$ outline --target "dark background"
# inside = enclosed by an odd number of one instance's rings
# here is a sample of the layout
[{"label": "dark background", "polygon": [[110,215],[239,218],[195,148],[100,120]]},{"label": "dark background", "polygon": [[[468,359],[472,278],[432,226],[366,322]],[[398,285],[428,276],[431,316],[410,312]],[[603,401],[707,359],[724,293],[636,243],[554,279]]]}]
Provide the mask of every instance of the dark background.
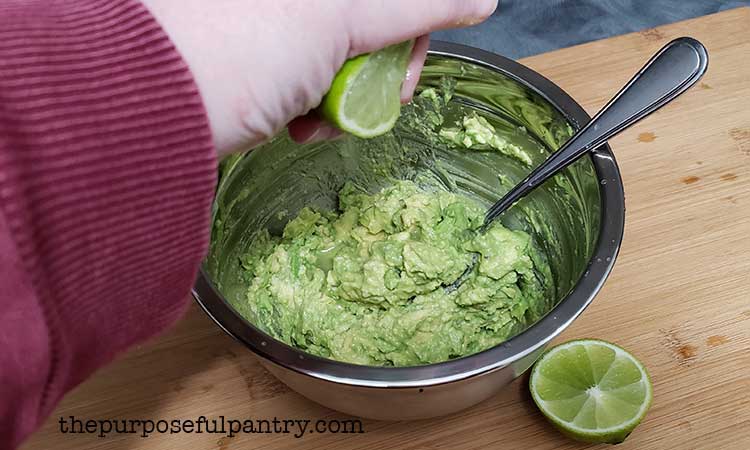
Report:
[{"label": "dark background", "polygon": [[482,24],[466,29],[445,31],[432,34],[433,38],[467,44],[514,58],[519,58],[595,40],[641,30],[742,6],[750,6],[750,0],[500,0],[500,4],[494,15]]}]

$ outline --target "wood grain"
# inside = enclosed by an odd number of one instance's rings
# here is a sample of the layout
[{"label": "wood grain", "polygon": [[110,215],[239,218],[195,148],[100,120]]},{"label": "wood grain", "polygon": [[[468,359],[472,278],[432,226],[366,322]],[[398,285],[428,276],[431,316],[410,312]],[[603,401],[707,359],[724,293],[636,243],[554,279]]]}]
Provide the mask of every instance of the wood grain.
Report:
[{"label": "wood grain", "polygon": [[[674,37],[692,35],[706,44],[711,58],[708,74],[697,87],[661,111],[611,142],[623,173],[628,207],[624,244],[614,272],[594,303],[559,340],[583,337],[599,337],[619,343],[636,354],[650,368],[655,390],[654,404],[645,421],[620,449],[750,449],[750,107],[750,9],[745,8],[536,56],[522,61],[556,82],[592,112],[599,108],[655,50]],[[244,435],[230,439],[208,434],[155,435],[146,439],[128,434],[105,438],[58,433],[58,417],[167,419],[225,415],[241,418],[337,418],[342,416],[299,397],[264,372],[249,352],[225,335],[195,306],[177,327],[156,341],[130,352],[69,395],[40,432],[24,446],[25,450],[68,449],[128,450],[209,449],[219,450],[309,448],[342,449],[362,448],[437,449],[568,449],[599,448],[566,440],[547,424],[531,404],[522,378],[500,395],[462,413],[435,420],[405,423],[364,421],[365,434],[309,434],[298,440],[290,435]]]}]

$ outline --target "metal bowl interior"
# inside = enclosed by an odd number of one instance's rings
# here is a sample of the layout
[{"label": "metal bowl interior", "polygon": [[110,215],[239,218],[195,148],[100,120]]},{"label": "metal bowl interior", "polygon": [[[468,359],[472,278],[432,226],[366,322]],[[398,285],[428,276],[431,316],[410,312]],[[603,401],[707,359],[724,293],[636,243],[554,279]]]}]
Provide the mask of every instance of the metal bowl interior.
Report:
[{"label": "metal bowl interior", "polygon": [[[218,325],[263,358],[279,366],[323,380],[355,386],[378,387],[409,387],[428,386],[461,380],[497,369],[539,351],[545,344],[568,326],[594,298],[613,266],[622,237],[624,222],[624,197],[619,171],[609,146],[604,145],[538,189],[503,216],[504,225],[529,231],[544,251],[552,268],[555,288],[550,294],[548,314],[509,340],[479,353],[440,363],[410,367],[378,367],[354,365],[314,356],[275,340],[243,317],[242,305],[245,300],[245,285],[241,278],[239,256],[250,245],[255,231],[264,228],[279,234],[287,220],[303,207],[336,208],[336,193],[346,180],[354,180],[374,190],[394,177],[407,178],[418,172],[430,174],[450,189],[469,195],[489,205],[530,170],[510,157],[490,152],[477,153],[438,148],[428,164],[419,156],[394,159],[387,174],[363,170],[372,159],[370,143],[349,137],[338,141],[308,145],[295,145],[283,134],[260,148],[227,160],[223,163],[215,204],[211,247],[193,291],[197,300]],[[590,118],[580,106],[554,84],[527,68],[495,54],[460,45],[436,42],[431,45],[430,54],[420,83],[423,87],[440,85],[443,75],[455,78],[454,115],[475,110],[531,154],[536,165]],[[413,138],[403,132],[394,142],[401,145]]]}]

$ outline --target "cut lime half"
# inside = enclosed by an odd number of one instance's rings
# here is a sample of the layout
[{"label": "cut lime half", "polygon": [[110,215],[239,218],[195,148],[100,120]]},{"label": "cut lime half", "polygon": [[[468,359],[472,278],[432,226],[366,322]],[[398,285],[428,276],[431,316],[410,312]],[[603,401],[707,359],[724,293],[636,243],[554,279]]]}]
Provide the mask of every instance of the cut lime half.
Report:
[{"label": "cut lime half", "polygon": [[358,137],[369,138],[384,134],[393,128],[400,114],[400,93],[413,47],[413,41],[409,41],[390,46],[378,51],[358,56],[346,61],[335,77],[329,91],[323,99],[320,110],[325,118],[337,127]]},{"label": "cut lime half", "polygon": [[598,340],[586,339],[572,341],[557,346],[544,353],[532,370],[530,378],[530,390],[534,401],[545,416],[566,435],[581,441],[600,443],[621,443],[643,419],[652,401],[652,388],[648,374],[643,365],[632,355],[616,345]]}]

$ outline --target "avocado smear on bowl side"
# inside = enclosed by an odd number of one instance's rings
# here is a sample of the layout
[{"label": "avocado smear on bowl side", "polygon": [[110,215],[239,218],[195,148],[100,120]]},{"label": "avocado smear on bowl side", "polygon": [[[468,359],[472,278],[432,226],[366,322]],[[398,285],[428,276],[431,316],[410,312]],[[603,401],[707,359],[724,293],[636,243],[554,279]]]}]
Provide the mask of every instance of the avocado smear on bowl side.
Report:
[{"label": "avocado smear on bowl side", "polygon": [[[546,312],[545,285],[551,278],[549,267],[534,246],[530,235],[495,224],[483,234],[478,233],[486,211],[472,199],[441,190],[424,190],[411,181],[399,181],[374,195],[360,192],[351,183],[341,189],[339,211],[325,212],[306,208],[287,224],[282,237],[272,237],[265,231],[256,239],[251,251],[240,258],[250,284],[247,293],[248,310],[254,323],[275,338],[313,354],[336,360],[365,365],[406,366],[440,362],[481,351],[510,338]],[[470,263],[475,252],[480,255],[478,266],[458,291],[448,293],[442,288],[458,278]]]}]

